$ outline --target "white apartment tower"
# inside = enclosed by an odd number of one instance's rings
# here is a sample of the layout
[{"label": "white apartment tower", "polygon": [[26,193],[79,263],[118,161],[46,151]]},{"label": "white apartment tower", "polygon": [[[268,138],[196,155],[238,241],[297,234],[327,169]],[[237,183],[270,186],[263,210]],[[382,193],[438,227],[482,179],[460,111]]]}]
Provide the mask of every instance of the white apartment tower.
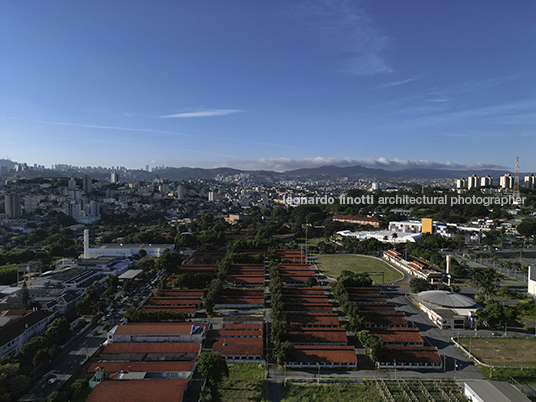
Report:
[{"label": "white apartment tower", "polygon": [[512,189],[514,186],[514,177],[509,173],[508,173],[503,176],[501,176],[500,180],[500,184],[501,188],[506,189]]},{"label": "white apartment tower", "polygon": [[524,186],[527,188],[532,189],[536,188],[536,176],[533,175],[535,174],[531,174],[529,175],[524,177]]},{"label": "white apartment tower", "polygon": [[468,177],[467,186],[468,189],[477,188],[480,186],[480,182],[479,177],[475,174],[471,175],[473,176]]}]

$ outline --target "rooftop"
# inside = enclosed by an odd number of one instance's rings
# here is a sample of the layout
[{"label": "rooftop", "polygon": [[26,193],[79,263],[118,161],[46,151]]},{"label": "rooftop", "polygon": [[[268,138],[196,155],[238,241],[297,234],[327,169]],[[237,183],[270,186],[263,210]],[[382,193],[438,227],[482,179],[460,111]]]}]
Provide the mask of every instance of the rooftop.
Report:
[{"label": "rooftop", "polygon": [[86,401],[91,402],[150,402],[173,401],[182,402],[184,392],[189,380],[151,379],[150,380],[112,381],[104,381],[95,387]]},{"label": "rooftop", "polygon": [[475,306],[477,304],[475,300],[469,297],[460,294],[447,291],[439,290],[430,290],[428,291],[421,292],[416,295],[416,298],[419,300],[439,307],[458,308],[467,308]]}]

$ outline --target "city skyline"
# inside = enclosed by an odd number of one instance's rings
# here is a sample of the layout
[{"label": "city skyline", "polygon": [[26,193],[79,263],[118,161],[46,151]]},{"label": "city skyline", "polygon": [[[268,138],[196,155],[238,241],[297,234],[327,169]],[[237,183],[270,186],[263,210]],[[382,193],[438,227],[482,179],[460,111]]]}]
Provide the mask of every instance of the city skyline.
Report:
[{"label": "city skyline", "polygon": [[239,1],[195,3],[185,2],[51,2],[3,2],[0,6],[2,68],[0,97],[2,144],[0,158],[48,166],[58,163],[80,166],[119,165],[131,168],[150,166],[234,167],[244,169],[287,170],[333,164],[340,166],[358,165],[396,169],[404,167],[501,168],[512,169],[518,154],[523,172],[534,171],[536,84],[532,74],[535,63],[536,6],[531,3],[475,2],[462,4],[410,2],[332,1],[255,3]]}]

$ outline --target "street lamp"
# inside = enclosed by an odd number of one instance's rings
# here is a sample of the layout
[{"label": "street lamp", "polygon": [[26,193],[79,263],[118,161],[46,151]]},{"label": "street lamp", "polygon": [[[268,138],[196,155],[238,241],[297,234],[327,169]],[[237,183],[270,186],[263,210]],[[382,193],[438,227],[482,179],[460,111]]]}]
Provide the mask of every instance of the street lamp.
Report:
[{"label": "street lamp", "polygon": [[523,370],[523,354],[521,354],[521,370]]},{"label": "street lamp", "polygon": [[394,368],[395,380],[397,380],[396,364],[396,360],[394,360]]},{"label": "street lamp", "polygon": [[318,385],[320,381],[320,365],[321,364],[317,363],[318,373],[317,380]]}]

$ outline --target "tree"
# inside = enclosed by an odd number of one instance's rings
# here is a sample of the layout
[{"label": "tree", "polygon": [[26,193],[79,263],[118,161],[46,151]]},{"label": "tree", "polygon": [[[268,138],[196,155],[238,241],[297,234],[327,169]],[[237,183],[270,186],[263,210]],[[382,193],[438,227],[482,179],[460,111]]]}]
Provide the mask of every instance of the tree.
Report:
[{"label": "tree", "polygon": [[536,235],[536,220],[532,219],[525,219],[517,226],[517,230],[519,234],[527,238]]},{"label": "tree", "polygon": [[503,279],[503,275],[499,272],[493,268],[485,268],[477,267],[472,269],[472,281],[477,287],[481,289],[484,295],[487,296],[492,295],[498,289],[501,279]]},{"label": "tree", "polygon": [[69,326],[65,318],[57,318],[51,322],[47,327],[45,333],[45,337],[49,345],[58,344],[64,339],[67,334],[69,330]]},{"label": "tree", "polygon": [[229,375],[228,367],[226,361],[220,353],[216,352],[208,353],[210,352],[202,352],[199,356],[197,364],[199,371],[202,375],[206,377],[209,386],[215,386],[223,380],[223,378]]},{"label": "tree", "polygon": [[308,278],[307,278],[305,282],[305,285],[308,287],[312,287],[316,286],[318,282],[316,278],[312,276]]},{"label": "tree", "polygon": [[431,289],[431,285],[429,282],[422,278],[411,278],[409,285],[410,283],[411,292],[414,293],[419,293],[423,291],[426,291]]},{"label": "tree", "polygon": [[294,349],[294,347],[289,341],[285,341],[276,346],[274,353],[279,367],[284,367],[288,361],[290,355]]}]

